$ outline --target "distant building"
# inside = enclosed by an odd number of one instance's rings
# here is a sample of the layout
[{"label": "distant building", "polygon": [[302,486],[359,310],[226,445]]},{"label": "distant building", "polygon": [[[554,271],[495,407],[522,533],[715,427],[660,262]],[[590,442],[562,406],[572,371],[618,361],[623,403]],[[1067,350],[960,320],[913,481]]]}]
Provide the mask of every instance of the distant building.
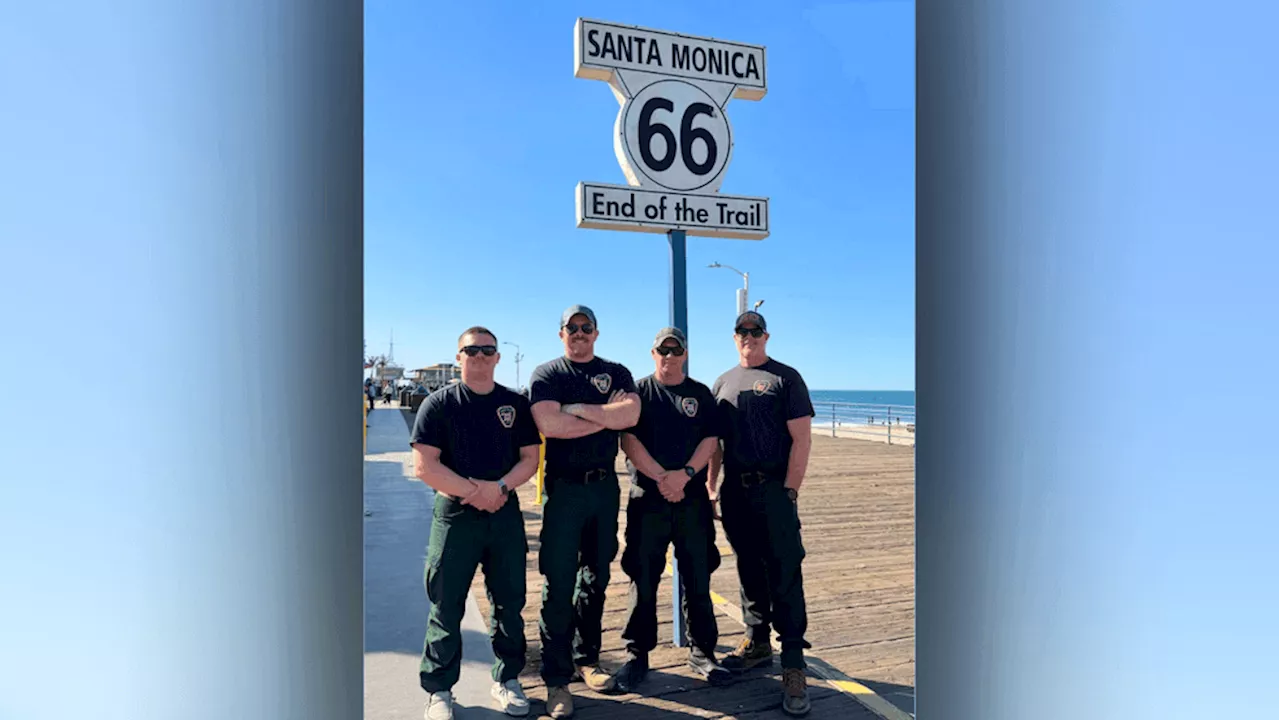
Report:
[{"label": "distant building", "polygon": [[415,381],[427,388],[428,391],[434,391],[451,383],[460,381],[461,377],[460,367],[451,363],[440,363],[411,371],[411,375]]}]

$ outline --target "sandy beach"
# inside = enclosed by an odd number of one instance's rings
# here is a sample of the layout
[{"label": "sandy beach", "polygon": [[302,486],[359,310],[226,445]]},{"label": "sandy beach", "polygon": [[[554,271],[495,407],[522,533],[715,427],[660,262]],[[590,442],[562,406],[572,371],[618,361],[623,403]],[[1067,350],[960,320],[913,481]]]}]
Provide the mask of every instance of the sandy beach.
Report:
[{"label": "sandy beach", "polygon": [[915,439],[914,425],[896,424],[891,426],[850,423],[837,424],[834,434],[829,421],[825,424],[816,418],[812,430],[814,434],[827,437],[846,438],[904,446],[914,447]]}]

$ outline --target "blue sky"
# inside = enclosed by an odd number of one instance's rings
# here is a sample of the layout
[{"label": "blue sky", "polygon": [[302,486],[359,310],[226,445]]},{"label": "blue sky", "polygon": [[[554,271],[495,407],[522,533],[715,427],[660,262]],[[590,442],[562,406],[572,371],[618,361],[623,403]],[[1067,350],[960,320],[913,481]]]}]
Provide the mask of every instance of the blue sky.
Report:
[{"label": "blue sky", "polygon": [[[522,347],[521,381],[535,365],[562,353],[555,333],[562,308],[579,301],[594,308],[602,325],[597,354],[626,364],[639,376],[653,371],[648,349],[655,332],[668,322],[668,248],[664,235],[576,229],[573,191],[579,181],[625,184],[612,148],[612,129],[619,106],[605,83],[573,78],[573,27],[578,16],[767,46],[769,93],[759,102],[732,100],[726,108],[736,142],[722,193],[770,197],[771,236],[760,242],[694,237],[688,239],[690,371],[707,384],[736,361],[731,336],[738,275],[705,266],[716,260],[751,273],[751,301],[760,300],[771,331],[770,355],[799,369],[814,389],[914,389],[914,3],[894,0],[837,4],[710,2],[589,3],[565,2],[463,4],[382,0],[367,3],[365,111],[365,326],[369,353],[384,352],[394,329],[396,359],[410,368],[452,360],[460,330],[479,323]],[[499,382],[515,382],[514,348],[504,347]]]}]

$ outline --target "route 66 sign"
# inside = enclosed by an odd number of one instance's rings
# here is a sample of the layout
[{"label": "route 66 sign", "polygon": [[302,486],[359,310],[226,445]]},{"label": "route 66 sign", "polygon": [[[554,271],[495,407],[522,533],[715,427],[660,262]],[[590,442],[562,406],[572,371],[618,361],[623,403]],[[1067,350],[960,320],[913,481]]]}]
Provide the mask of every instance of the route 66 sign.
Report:
[{"label": "route 66 sign", "polygon": [[684,80],[664,79],[646,85],[622,104],[615,126],[615,152],[630,185],[688,192],[718,190],[732,152],[732,135],[728,119],[713,97],[696,84]]},{"label": "route 66 sign", "polygon": [[614,151],[628,186],[580,183],[577,195],[579,227],[656,232],[682,228],[687,234],[759,240],[768,236],[768,199],[718,194],[734,150],[732,129],[725,108],[731,98],[761,100],[767,92],[764,47],[582,19],[575,26],[575,77],[606,81],[621,105],[614,126]]}]

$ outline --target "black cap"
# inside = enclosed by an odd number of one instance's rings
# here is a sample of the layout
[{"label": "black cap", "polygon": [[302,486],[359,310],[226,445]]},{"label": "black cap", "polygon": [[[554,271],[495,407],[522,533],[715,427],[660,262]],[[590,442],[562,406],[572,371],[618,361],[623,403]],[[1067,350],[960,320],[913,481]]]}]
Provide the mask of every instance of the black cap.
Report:
[{"label": "black cap", "polygon": [[685,335],[680,329],[673,327],[666,327],[659,331],[655,338],[652,349],[658,348],[665,340],[670,339],[676,340],[682,349],[687,349],[687,343]]},{"label": "black cap", "polygon": [[598,323],[593,311],[588,307],[584,305],[573,305],[566,309],[562,315],[560,326],[562,328],[567,324],[573,316],[578,314],[585,315],[592,324],[598,327]]},{"label": "black cap", "polygon": [[766,322],[763,316],[754,311],[747,311],[738,316],[735,322],[734,329],[740,328],[744,323],[749,322],[753,323],[762,330],[767,330]]}]

